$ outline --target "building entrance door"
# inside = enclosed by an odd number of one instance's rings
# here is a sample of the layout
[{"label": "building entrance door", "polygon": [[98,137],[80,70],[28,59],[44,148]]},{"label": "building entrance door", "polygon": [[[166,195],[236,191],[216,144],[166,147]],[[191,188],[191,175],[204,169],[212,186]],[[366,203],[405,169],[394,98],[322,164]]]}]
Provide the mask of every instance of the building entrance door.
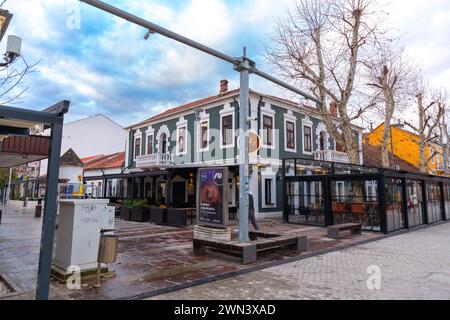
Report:
[{"label": "building entrance door", "polygon": [[179,182],[172,182],[172,202],[174,206],[182,206],[186,204],[186,183],[185,181]]}]

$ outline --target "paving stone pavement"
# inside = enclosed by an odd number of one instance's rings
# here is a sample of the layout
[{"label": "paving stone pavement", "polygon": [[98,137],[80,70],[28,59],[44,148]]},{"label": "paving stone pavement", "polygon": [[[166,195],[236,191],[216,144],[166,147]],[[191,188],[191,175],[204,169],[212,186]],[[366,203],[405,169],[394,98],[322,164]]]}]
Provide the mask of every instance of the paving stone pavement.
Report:
[{"label": "paving stone pavement", "polygon": [[[115,299],[138,296],[142,294],[181,285],[187,286],[196,281],[224,275],[253,267],[298,257],[318,251],[352,245],[367,240],[379,238],[381,234],[364,232],[361,236],[346,236],[339,240],[326,239],[326,229],[322,228],[283,224],[281,219],[259,220],[260,227],[264,230],[274,232],[302,233],[308,236],[309,247],[308,252],[297,252],[290,250],[280,250],[259,256],[258,264],[242,266],[239,259],[215,253],[197,256],[193,254],[192,242],[193,234],[192,226],[185,228],[178,228],[118,220],[116,222],[116,233],[119,237],[118,262],[108,265],[115,273],[115,277],[102,279],[102,288],[94,289],[95,279],[81,281],[81,290],[69,290],[65,285],[52,281],[50,291],[50,299]],[[15,292],[11,295],[7,295],[6,299],[34,299],[42,219],[34,218],[34,207],[23,208],[21,203],[15,203],[3,217],[3,221],[0,227],[0,275],[7,278],[7,282],[14,288]],[[237,232],[236,221],[232,221],[232,229]],[[0,293],[0,299],[6,298]]]},{"label": "paving stone pavement", "polygon": [[[407,300],[450,299],[450,223],[443,224],[415,231],[319,256],[314,257],[225,280],[154,297],[153,299],[205,299],[234,300],[257,299],[293,299],[300,300],[323,299],[340,299]],[[367,272],[369,266],[378,266],[381,271],[381,290],[368,290],[367,281],[370,276]]]}]

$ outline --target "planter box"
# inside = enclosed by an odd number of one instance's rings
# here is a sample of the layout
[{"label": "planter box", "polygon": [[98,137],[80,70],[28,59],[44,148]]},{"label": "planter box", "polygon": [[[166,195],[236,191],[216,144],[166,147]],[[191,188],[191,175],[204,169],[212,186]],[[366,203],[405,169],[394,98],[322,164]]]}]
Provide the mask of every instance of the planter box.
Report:
[{"label": "planter box", "polygon": [[120,213],[120,218],[123,220],[130,220],[130,216],[131,210],[128,208],[124,206],[121,206]]},{"label": "planter box", "polygon": [[334,212],[338,212],[339,213],[348,211],[346,207],[346,204],[344,203],[333,203],[333,210]]},{"label": "planter box", "polygon": [[131,211],[130,219],[131,221],[140,222],[146,222],[150,221],[150,209],[148,208],[133,208],[129,211]]},{"label": "planter box", "polygon": [[365,212],[365,205],[362,203],[352,203],[352,212],[355,213],[361,213],[361,214]]},{"label": "planter box", "polygon": [[165,208],[151,208],[150,211],[150,222],[155,224],[160,225],[167,224],[167,209]]},{"label": "planter box", "polygon": [[179,209],[167,209],[167,223],[169,226],[180,227],[186,227],[187,225],[187,210]]}]

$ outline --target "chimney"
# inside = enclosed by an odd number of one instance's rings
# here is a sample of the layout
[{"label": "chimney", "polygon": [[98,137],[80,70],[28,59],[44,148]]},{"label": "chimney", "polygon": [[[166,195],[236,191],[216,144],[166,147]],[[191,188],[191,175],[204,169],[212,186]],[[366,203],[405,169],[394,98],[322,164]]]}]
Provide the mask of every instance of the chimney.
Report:
[{"label": "chimney", "polygon": [[331,104],[330,102],[330,109],[329,111],[330,115],[337,118],[338,116],[338,110],[336,105],[333,101]]},{"label": "chimney", "polygon": [[220,95],[226,94],[228,91],[228,82],[229,84],[228,80],[221,80],[220,83]]}]

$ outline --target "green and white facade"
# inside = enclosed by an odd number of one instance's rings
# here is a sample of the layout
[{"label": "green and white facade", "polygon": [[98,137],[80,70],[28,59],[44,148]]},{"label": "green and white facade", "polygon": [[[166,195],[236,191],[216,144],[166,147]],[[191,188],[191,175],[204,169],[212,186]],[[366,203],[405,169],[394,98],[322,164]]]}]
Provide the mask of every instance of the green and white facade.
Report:
[{"label": "green and white facade", "polygon": [[[127,175],[127,197],[146,198],[156,203],[164,202],[171,205],[182,206],[193,206],[196,202],[197,168],[215,166],[229,167],[229,207],[236,208],[239,195],[239,151],[238,147],[239,113],[239,90],[227,91],[222,89],[222,94],[166,111],[161,114],[129,127],[125,165]],[[319,113],[312,108],[300,106],[296,103],[251,91],[250,96],[251,115],[250,116],[251,130],[259,134],[262,144],[259,152],[250,155],[250,190],[254,196],[257,217],[282,217],[283,207],[281,171],[282,159],[299,157],[340,162],[348,162],[346,154],[336,150],[336,145],[329,135]],[[355,126],[355,137],[362,145],[362,129]]]}]

